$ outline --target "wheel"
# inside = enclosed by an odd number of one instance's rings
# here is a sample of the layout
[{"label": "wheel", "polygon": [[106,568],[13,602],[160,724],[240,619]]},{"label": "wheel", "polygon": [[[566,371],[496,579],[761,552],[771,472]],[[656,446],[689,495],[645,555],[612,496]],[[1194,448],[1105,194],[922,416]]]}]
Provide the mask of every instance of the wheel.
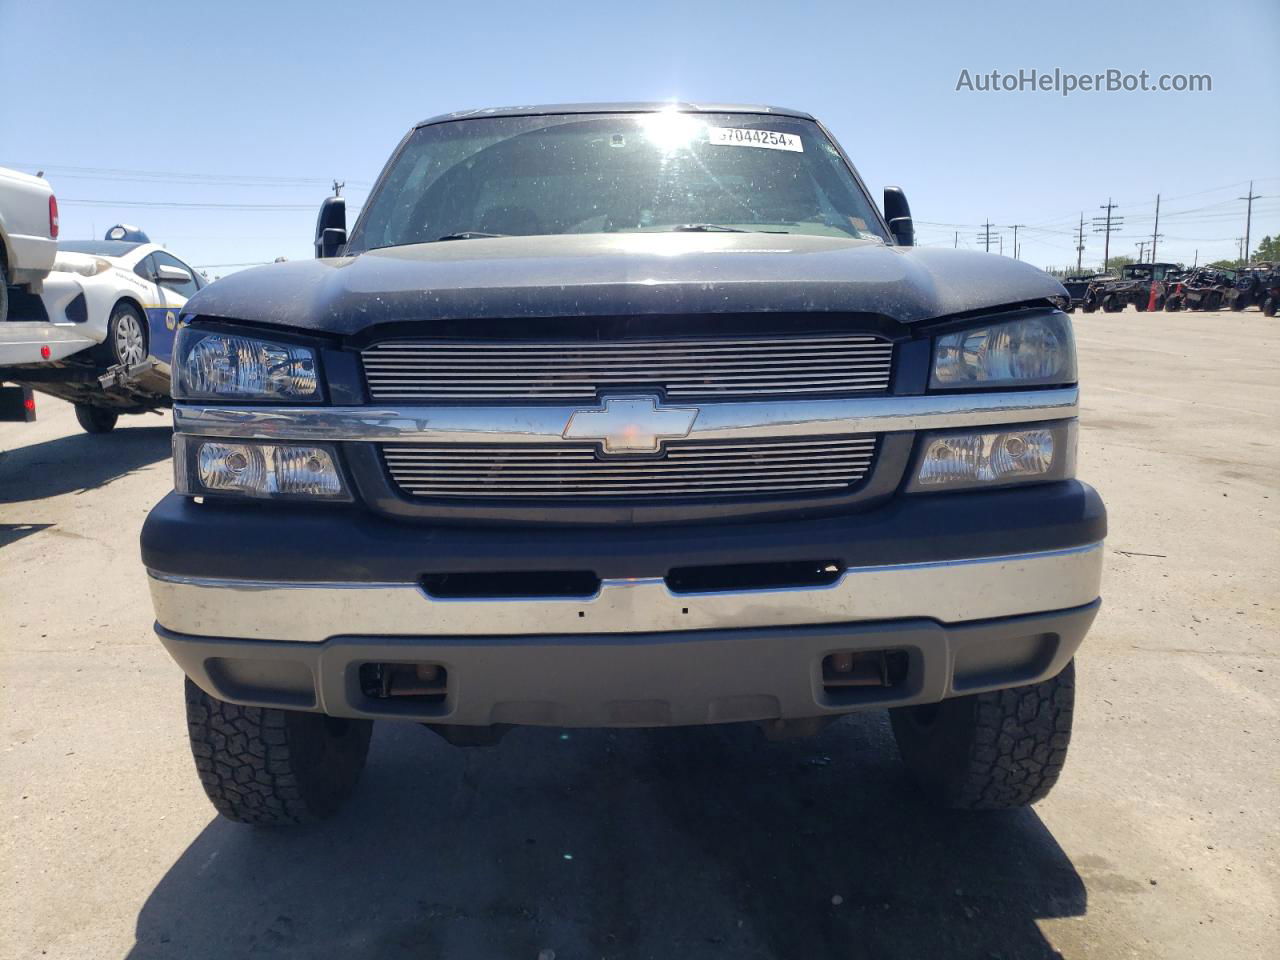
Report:
[{"label": "wheel", "polygon": [[1166,300],[1162,297],[1157,297],[1153,309],[1158,312],[1166,310]]},{"label": "wheel", "polygon": [[353,792],[365,764],[373,721],[334,718],[319,714],[269,708],[241,707],[209,696],[188,678],[184,679],[189,738],[198,774],[208,797],[221,815],[237,822],[265,825],[299,824],[321,820],[335,813]]},{"label": "wheel", "polygon": [[913,778],[937,802],[954,809],[1006,809],[1025,806],[1045,797],[1056,783],[1065,762],[1070,738],[1074,700],[1074,666],[1072,661],[1054,678],[1032,685],[950,699],[937,704],[890,709],[891,725],[901,754]]},{"label": "wheel", "polygon": [[101,361],[112,365],[121,364],[129,366],[142,362],[147,357],[148,349],[146,326],[142,315],[135,307],[127,303],[121,302],[114,307],[108,324],[107,337],[98,349]]},{"label": "wheel", "polygon": [[1118,312],[1123,309],[1114,296],[1106,296],[1102,302],[1103,311],[1110,313]]},{"label": "wheel", "polygon": [[1085,303],[1082,307],[1082,311],[1086,314],[1090,314],[1097,311],[1097,303]]},{"label": "wheel", "polygon": [[1139,299],[1134,302],[1134,304],[1136,311],[1141,312],[1146,312],[1146,301]]},{"label": "wheel", "polygon": [[1238,312],[1243,310],[1247,304],[1246,297],[1240,296],[1231,300],[1229,304],[1230,311]]},{"label": "wheel", "polygon": [[118,413],[108,409],[77,403],[74,408],[76,418],[82,428],[90,434],[101,434],[111,432],[116,426],[118,419]]},{"label": "wheel", "polygon": [[1277,306],[1277,297],[1267,297],[1264,301],[1261,308],[1263,313],[1266,317],[1275,317]]},{"label": "wheel", "polygon": [[1215,311],[1219,309],[1221,305],[1222,298],[1220,293],[1216,291],[1212,291],[1206,297],[1202,308],[1209,311]]},{"label": "wheel", "polygon": [[1172,298],[1166,301],[1164,309],[1168,312],[1179,312],[1182,308],[1181,301],[1175,298]]},{"label": "wheel", "polygon": [[9,300],[8,289],[8,278],[6,268],[4,263],[0,260],[0,323],[7,321]]}]

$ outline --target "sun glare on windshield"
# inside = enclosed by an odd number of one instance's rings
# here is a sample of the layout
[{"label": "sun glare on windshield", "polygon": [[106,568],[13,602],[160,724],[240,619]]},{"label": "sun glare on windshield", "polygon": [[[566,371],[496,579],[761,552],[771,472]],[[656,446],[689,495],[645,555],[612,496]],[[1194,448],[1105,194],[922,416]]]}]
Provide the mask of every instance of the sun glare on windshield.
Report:
[{"label": "sun glare on windshield", "polygon": [[639,124],[646,139],[665,154],[669,155],[682,149],[686,149],[697,139],[704,135],[706,124],[693,116],[673,110],[664,111],[643,116]]}]

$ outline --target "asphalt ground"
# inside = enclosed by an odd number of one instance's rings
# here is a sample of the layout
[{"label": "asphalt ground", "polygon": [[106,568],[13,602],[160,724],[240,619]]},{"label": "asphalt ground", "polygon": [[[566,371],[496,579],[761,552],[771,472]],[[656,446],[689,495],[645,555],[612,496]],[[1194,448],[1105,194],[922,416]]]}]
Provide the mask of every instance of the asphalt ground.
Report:
[{"label": "asphalt ground", "polygon": [[348,809],[326,824],[286,831],[252,829],[216,819],[197,782],[185,739],[181,675],[156,642],[136,538],[147,509],[171,487],[167,421],[155,416],[127,418],[113,435],[83,435],[68,405],[42,398],[36,424],[0,424],[0,958],[112,958],[318,957],[569,958],[1081,957],[1262,958],[1280,957],[1280,748],[1280,324],[1258,314],[1134,314],[1076,316],[1084,389],[1079,475],[1100,488],[1111,513],[1102,612],[1078,659],[1076,729],[1066,772],[1052,796],[1029,811],[979,815],[938,812],[922,804],[907,781],[882,714],[855,715],[811,740],[768,743],[751,727],[642,731],[515,730],[496,748],[455,749],[419,727],[379,724],[363,782]]}]

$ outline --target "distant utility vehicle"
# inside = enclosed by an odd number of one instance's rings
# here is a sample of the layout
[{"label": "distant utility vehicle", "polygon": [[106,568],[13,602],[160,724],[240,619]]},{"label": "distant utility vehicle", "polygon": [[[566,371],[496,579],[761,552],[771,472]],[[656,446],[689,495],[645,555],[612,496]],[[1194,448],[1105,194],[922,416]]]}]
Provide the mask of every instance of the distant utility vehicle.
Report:
[{"label": "distant utility vehicle", "polygon": [[1139,312],[1150,309],[1163,311],[1172,280],[1181,273],[1181,266],[1173,263],[1137,263],[1124,265],[1121,270],[1121,275],[1117,278],[1104,275],[1091,283],[1086,295],[1085,312],[1092,312],[1099,307],[1106,312],[1118,312],[1132,304]]},{"label": "distant utility vehicle", "polygon": [[809,114],[779,108],[662,104],[519,107],[454,114],[419,123],[400,143],[348,235],[342,199],[325,200],[316,229],[317,260],[272,264],[225,277],[187,302],[173,355],[175,488],[149,514],[140,539],[161,641],[186,672],[187,728],[200,779],[217,809],[231,819],[272,825],[331,814],[357,783],[375,720],[420,721],[456,744],[490,743],[512,724],[628,728],[754,722],[771,735],[810,734],[851,711],[888,708],[905,766],[937,801],[960,808],[1015,808],[1044,796],[1060,775],[1071,731],[1075,654],[1097,612],[1106,520],[1099,495],[1076,479],[1077,364],[1070,320],[1056,306],[1065,289],[1045,273],[1008,257],[916,246],[903,192],[886,187],[882,215],[840,147]]}]

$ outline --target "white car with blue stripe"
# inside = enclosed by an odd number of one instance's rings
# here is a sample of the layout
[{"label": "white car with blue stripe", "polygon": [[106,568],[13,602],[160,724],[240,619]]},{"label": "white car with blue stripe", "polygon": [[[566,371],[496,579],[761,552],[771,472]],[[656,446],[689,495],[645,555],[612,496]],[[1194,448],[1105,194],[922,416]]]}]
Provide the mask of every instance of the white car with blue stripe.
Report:
[{"label": "white car with blue stripe", "polygon": [[85,297],[84,321],[74,333],[93,343],[101,364],[133,367],[153,357],[156,367],[167,375],[179,313],[187,300],[208,283],[198,271],[134,228],[114,226],[103,241],[62,241],[52,271],[46,283],[46,301],[56,296],[70,280]]},{"label": "white car with blue stripe", "polygon": [[[80,425],[96,434],[112,430],[120,414],[154,411],[169,406],[170,363],[178,320],[186,301],[209,282],[197,270],[156,244],[137,228],[117,225],[100,241],[63,241],[40,293],[26,297],[0,326],[0,379],[73,402]],[[29,393],[23,400],[30,407]]]}]

